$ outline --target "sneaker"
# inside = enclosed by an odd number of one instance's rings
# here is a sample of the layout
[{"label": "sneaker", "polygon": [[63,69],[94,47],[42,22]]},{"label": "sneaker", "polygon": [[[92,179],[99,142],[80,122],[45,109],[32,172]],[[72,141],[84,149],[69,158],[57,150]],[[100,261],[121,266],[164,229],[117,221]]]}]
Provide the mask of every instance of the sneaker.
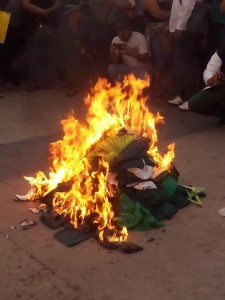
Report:
[{"label": "sneaker", "polygon": [[189,111],[189,106],[188,101],[184,101],[186,102],[183,102],[183,104],[179,105],[179,109],[186,111]]},{"label": "sneaker", "polygon": [[168,103],[175,105],[180,105],[184,102],[183,101],[180,97],[181,96],[176,96],[174,99],[168,100]]}]

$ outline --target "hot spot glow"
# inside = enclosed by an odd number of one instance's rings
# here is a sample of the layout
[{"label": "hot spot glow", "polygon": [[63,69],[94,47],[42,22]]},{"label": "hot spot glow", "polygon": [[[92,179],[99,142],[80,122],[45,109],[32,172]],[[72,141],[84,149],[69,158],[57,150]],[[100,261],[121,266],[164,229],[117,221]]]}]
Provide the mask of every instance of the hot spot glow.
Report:
[{"label": "hot spot glow", "polygon": [[109,241],[125,241],[128,237],[126,228],[117,228],[114,223],[114,214],[110,198],[112,195],[112,190],[107,182],[107,178],[109,166],[109,161],[116,154],[112,151],[109,158],[103,156],[99,162],[99,166],[97,169],[93,168],[89,155],[93,146],[99,144],[98,143],[106,133],[116,135],[123,128],[138,135],[151,138],[151,145],[148,151],[154,158],[158,165],[157,168],[164,170],[168,170],[174,157],[174,144],[168,146],[168,151],[164,156],[160,155],[157,146],[158,139],[155,125],[160,122],[163,122],[163,118],[158,112],[155,116],[146,105],[147,98],[143,96],[143,89],[149,85],[149,79],[143,80],[135,79],[134,75],[129,75],[122,84],[117,82],[114,87],[105,79],[99,79],[99,80],[85,99],[88,110],[86,117],[86,122],[82,123],[76,119],[73,114],[69,115],[67,119],[61,121],[64,133],[63,139],[49,145],[52,161],[52,165],[47,176],[42,172],[38,172],[35,178],[25,177],[34,188],[36,189],[29,194],[30,201],[35,198],[44,196],[57,187],[59,183],[71,181],[71,188],[68,192],[55,193],[53,201],[53,207],[58,214],[69,216],[74,227],[79,227],[87,216],[92,216],[93,223],[96,223],[97,229],[99,233],[99,239],[103,241],[106,237]]}]

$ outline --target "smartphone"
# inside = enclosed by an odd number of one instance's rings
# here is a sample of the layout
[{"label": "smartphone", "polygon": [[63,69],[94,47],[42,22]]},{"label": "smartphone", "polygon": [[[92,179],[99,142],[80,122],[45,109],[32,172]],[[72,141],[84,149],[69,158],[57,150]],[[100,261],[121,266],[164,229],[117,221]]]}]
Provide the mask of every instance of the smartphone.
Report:
[{"label": "smartphone", "polygon": [[120,51],[121,51],[125,50],[126,46],[125,44],[118,44],[114,43],[115,48]]}]

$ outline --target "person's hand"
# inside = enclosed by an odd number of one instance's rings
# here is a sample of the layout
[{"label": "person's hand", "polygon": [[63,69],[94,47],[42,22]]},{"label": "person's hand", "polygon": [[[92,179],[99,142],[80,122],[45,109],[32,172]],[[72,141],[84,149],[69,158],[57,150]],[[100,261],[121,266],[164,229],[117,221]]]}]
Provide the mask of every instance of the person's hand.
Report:
[{"label": "person's hand", "polygon": [[46,18],[51,14],[51,10],[49,9],[42,9],[42,11],[40,15],[41,17]]},{"label": "person's hand", "polygon": [[222,72],[218,72],[216,73],[215,73],[212,77],[207,80],[207,86],[213,87],[218,85],[222,83],[222,82],[221,78],[225,76],[224,75]]},{"label": "person's hand", "polygon": [[118,45],[113,43],[111,47],[112,51],[114,55],[120,55],[120,51],[118,46],[116,46]]},{"label": "person's hand", "polygon": [[173,32],[173,36],[177,39],[181,38],[182,34],[182,30],[176,30]]},{"label": "person's hand", "polygon": [[125,49],[121,51],[121,54],[129,56],[134,57],[137,55],[137,50],[135,48],[131,48],[127,46],[124,48]]}]

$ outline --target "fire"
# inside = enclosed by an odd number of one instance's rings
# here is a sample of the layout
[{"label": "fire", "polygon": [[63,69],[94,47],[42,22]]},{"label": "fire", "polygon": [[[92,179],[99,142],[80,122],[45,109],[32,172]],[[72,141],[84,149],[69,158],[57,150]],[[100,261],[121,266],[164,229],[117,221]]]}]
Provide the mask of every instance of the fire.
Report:
[{"label": "fire", "polygon": [[122,228],[118,229],[114,222],[114,212],[109,198],[113,196],[113,192],[107,182],[107,178],[109,170],[109,162],[116,154],[112,150],[109,157],[102,156],[97,169],[93,168],[89,154],[94,145],[98,145],[98,143],[107,132],[110,135],[115,135],[123,128],[136,134],[134,135],[148,137],[151,139],[151,145],[148,152],[153,157],[157,164],[157,168],[163,170],[168,170],[174,157],[174,144],[168,145],[168,151],[164,156],[160,155],[157,146],[158,139],[155,125],[160,122],[163,122],[163,118],[158,112],[155,116],[151,113],[146,105],[147,98],[143,96],[143,89],[149,85],[149,79],[143,80],[136,79],[133,75],[128,75],[122,84],[118,82],[113,86],[105,79],[99,79],[99,80],[85,99],[85,103],[88,107],[88,111],[86,117],[86,123],[83,124],[76,119],[72,113],[68,118],[61,121],[64,133],[63,139],[53,143],[49,146],[52,160],[52,166],[47,177],[43,172],[38,172],[35,178],[29,177],[24,177],[36,189],[29,194],[30,201],[38,197],[44,196],[57,187],[59,183],[71,181],[71,189],[66,192],[59,192],[55,193],[53,201],[53,206],[56,212],[61,215],[69,215],[71,222],[76,228],[80,226],[88,216],[92,217],[93,223],[96,224],[100,240],[117,241],[125,241],[128,235],[126,228]]}]

